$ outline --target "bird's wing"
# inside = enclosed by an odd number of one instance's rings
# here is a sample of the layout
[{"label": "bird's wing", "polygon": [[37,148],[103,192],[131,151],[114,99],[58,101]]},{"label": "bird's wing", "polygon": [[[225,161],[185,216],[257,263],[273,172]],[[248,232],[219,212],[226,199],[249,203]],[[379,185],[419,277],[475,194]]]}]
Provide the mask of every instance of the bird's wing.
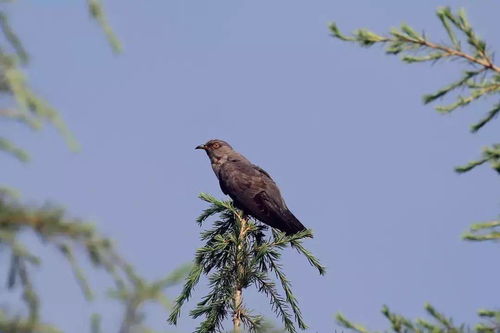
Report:
[{"label": "bird's wing", "polygon": [[253,165],[251,166],[260,173],[260,177],[263,181],[265,185],[264,188],[255,195],[254,198],[260,206],[262,210],[266,212],[270,216],[277,215],[281,215],[283,211],[287,209],[286,205],[281,195],[279,188],[269,174],[259,166]]},{"label": "bird's wing", "polygon": [[288,211],[277,186],[268,173],[259,167],[247,162],[242,161],[225,163],[219,172],[219,181],[223,192],[227,194],[235,201],[236,205],[251,215],[264,222],[281,229],[276,223],[279,217],[283,215],[284,211]]},{"label": "bird's wing", "polygon": [[274,183],[274,182],[269,174],[264,170],[260,167],[256,165],[252,165],[253,167],[254,168],[262,174],[266,176],[270,180]]},{"label": "bird's wing", "polygon": [[225,185],[225,181],[223,181],[221,176],[221,172],[219,171],[218,177],[219,181],[219,184],[222,191],[225,195],[228,195],[228,190],[227,190]]}]

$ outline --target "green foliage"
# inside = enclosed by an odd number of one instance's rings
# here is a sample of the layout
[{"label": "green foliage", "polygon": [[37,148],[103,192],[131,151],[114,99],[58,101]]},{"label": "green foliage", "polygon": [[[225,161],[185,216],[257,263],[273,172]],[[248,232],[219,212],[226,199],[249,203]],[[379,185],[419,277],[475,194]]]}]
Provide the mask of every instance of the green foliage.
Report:
[{"label": "green foliage", "polygon": [[492,221],[488,222],[475,224],[471,226],[469,232],[466,232],[463,236],[464,239],[472,241],[495,240],[500,239],[500,221]]},{"label": "green foliage", "polygon": [[[82,252],[96,269],[106,272],[114,283],[114,290],[110,291],[110,296],[120,301],[125,308],[121,332],[151,332],[144,326],[141,308],[147,301],[162,304],[168,311],[171,306],[163,291],[183,279],[190,266],[183,266],[159,281],[149,282],[140,277],[131,266],[117,253],[110,239],[101,236],[92,225],[76,219],[68,218],[63,209],[53,206],[33,207],[22,204],[10,191],[2,190],[0,194],[0,253],[11,258],[7,281],[7,285],[10,290],[20,289],[27,313],[25,318],[9,314],[4,310],[0,310],[0,332],[59,332],[56,328],[47,324],[42,324],[40,317],[40,299],[31,277],[34,269],[42,264],[42,259],[31,251],[22,236],[28,233],[35,235],[42,243],[60,253],[72,270],[87,300],[93,300],[93,291],[87,281],[86,274],[80,267],[79,263]],[[95,332],[99,326],[100,317],[92,317],[92,325]]]},{"label": "green foliage", "polygon": [[500,173],[500,144],[495,144],[490,147],[487,147],[483,149],[482,157],[475,161],[470,162],[466,165],[455,168],[456,172],[463,173],[471,170],[474,168],[487,162],[489,162],[491,166],[496,172]]},{"label": "green foliage", "polygon": [[[408,63],[426,62],[430,61],[463,59],[475,69],[464,71],[462,77],[444,87],[436,92],[423,97],[424,103],[430,103],[460,89],[469,92],[464,96],[458,95],[453,103],[435,107],[439,112],[447,113],[468,105],[472,102],[500,92],[500,68],[493,63],[493,54],[487,50],[485,41],[478,36],[468,21],[464,10],[460,10],[455,15],[448,7],[438,8],[437,14],[448,36],[450,44],[436,43],[429,40],[425,34],[417,32],[411,27],[403,23],[400,28],[392,28],[388,36],[382,36],[365,29],[360,29],[354,32],[352,36],[342,34],[335,23],[330,24],[330,30],[333,36],[341,40],[355,42],[365,47],[380,43],[386,44],[386,53],[394,55],[400,55],[402,60]],[[500,111],[500,105],[496,104],[485,117],[472,126],[472,131],[476,132],[494,118]],[[468,45],[468,52],[463,50],[462,44]]]},{"label": "green foliage", "polygon": [[[281,251],[290,246],[306,257],[309,262],[321,275],[325,274],[325,269],[313,255],[302,246],[302,239],[312,236],[312,232],[308,230],[289,236],[272,229],[272,236],[266,237],[264,232],[268,227],[254,222],[233,206],[232,202],[219,200],[207,194],[201,194],[199,198],[211,204],[196,221],[201,225],[210,217],[218,214],[219,218],[215,220],[211,228],[200,233],[205,245],[197,250],[193,267],[177,300],[169,319],[172,324],[176,324],[183,304],[187,301],[202,275],[208,275],[210,290],[190,313],[194,319],[204,315],[205,319],[195,331],[199,333],[213,332],[222,330],[223,321],[231,314],[236,331],[241,321],[250,331],[260,331],[264,328],[262,316],[254,314],[244,306],[241,296],[244,289],[253,286],[261,293],[266,295],[276,315],[281,318],[287,332],[296,332],[295,322],[301,330],[307,328],[296,299],[292,292],[290,282],[287,278],[280,263]],[[277,285],[271,278],[271,273],[276,277],[285,295],[279,293]]]},{"label": "green foliage", "polygon": [[[32,252],[25,240],[25,234],[31,234],[38,238],[43,245],[59,253],[72,271],[84,297],[90,301],[94,298],[94,292],[86,278],[87,273],[78,265],[84,255],[95,269],[105,272],[115,285],[109,296],[119,301],[124,308],[124,313],[120,333],[153,331],[144,325],[143,305],[149,302],[159,303],[167,309],[172,308],[163,290],[183,279],[185,273],[190,267],[182,267],[166,277],[157,281],[149,282],[138,275],[132,266],[121,257],[112,244],[111,240],[99,234],[93,225],[77,219],[69,218],[63,208],[52,205],[37,207],[24,204],[13,190],[0,188],[0,253],[8,269],[7,286],[10,291],[21,290],[21,300],[24,304],[24,308],[18,308],[11,304],[2,304],[0,311],[0,332],[27,333],[37,332],[44,333],[62,332],[53,325],[45,323],[40,316],[42,303],[33,276],[36,268],[42,265],[43,261],[39,255]],[[0,9],[0,34],[5,43],[0,49],[0,91],[5,99],[15,101],[15,106],[0,110],[0,117],[18,122],[36,130],[40,129],[45,124],[50,124],[58,128],[72,149],[77,149],[77,144],[58,113],[45,101],[34,92],[25,77],[23,69],[29,62],[29,56],[22,43],[10,25],[6,11]],[[121,47],[108,24],[100,0],[88,0],[88,5],[91,16],[101,25],[114,51],[118,52]],[[0,150],[7,153],[23,162],[29,161],[29,156],[25,151],[6,138],[0,137]],[[95,333],[101,332],[102,315],[94,314],[91,319],[91,331]]]},{"label": "green foliage", "polygon": [[[398,314],[392,313],[386,305],[382,309],[382,314],[386,317],[390,324],[390,329],[383,332],[408,333],[464,333],[468,332],[487,333],[495,333],[500,331],[500,312],[485,310],[479,310],[479,316],[489,321],[487,322],[479,323],[472,330],[464,325],[455,325],[452,320],[439,312],[431,304],[426,304],[425,309],[430,319],[420,319],[412,320]],[[371,331],[360,325],[352,322],[347,319],[341,314],[337,314],[336,319],[339,325],[354,332],[367,333]]]},{"label": "green foliage", "polygon": [[29,319],[19,318],[18,316],[8,315],[4,310],[0,310],[0,332],[19,333],[34,333],[32,332],[41,333],[63,333],[61,331],[51,325],[46,324],[38,322],[34,322]]},{"label": "green foliage", "polygon": [[[0,110],[0,117],[16,121],[25,125],[32,129],[37,130],[42,128],[44,124],[51,124],[59,130],[72,150],[78,150],[78,144],[68,129],[61,117],[54,108],[34,91],[27,80],[23,70],[29,63],[29,56],[21,40],[17,35],[10,24],[6,10],[0,10],[0,38],[6,42],[0,49],[0,93],[5,97],[11,98],[16,103],[11,107]],[[121,46],[108,23],[100,0],[87,0],[89,12],[102,28],[114,52],[120,52]],[[22,162],[29,161],[29,154],[6,138],[0,137],[0,150],[12,155]],[[4,4],[5,7],[16,5],[12,4]]]},{"label": "green foliage", "polygon": [[[448,37],[449,43],[438,43],[430,41],[424,33],[419,33],[404,23],[399,29],[391,29],[389,36],[381,36],[365,29],[356,30],[351,37],[342,34],[335,23],[330,24],[331,34],[340,40],[354,42],[364,47],[371,46],[375,44],[385,44],[387,54],[400,55],[403,61],[410,63],[445,60],[460,60],[470,67],[464,71],[459,79],[430,94],[423,96],[424,104],[434,102],[455,92],[455,100],[449,104],[436,106],[436,110],[441,113],[448,113],[482,99],[500,94],[500,67],[493,63],[493,53],[488,49],[485,41],[479,37],[469,22],[463,9],[453,13],[449,7],[442,7],[437,10],[437,15]],[[484,148],[481,158],[455,168],[456,172],[463,173],[488,162],[495,171],[500,173],[500,144],[494,144],[489,147]],[[471,126],[471,131],[476,132],[492,121],[500,112],[500,103],[495,103],[483,117]],[[474,235],[467,233],[464,238],[468,240],[489,240],[498,238],[495,234]],[[464,90],[465,94],[457,93]]]},{"label": "green foliage", "polygon": [[3,138],[0,138],[0,151],[4,151],[4,152],[8,153],[22,162],[28,162],[29,160],[29,155],[22,149],[18,147],[14,144],[8,140]]},{"label": "green foliage", "polygon": [[110,25],[109,24],[105,14],[101,0],[87,0],[89,11],[92,17],[96,20],[103,30],[113,51],[116,53],[122,52],[122,46],[119,40],[114,33]]},{"label": "green foliage", "polygon": [[[365,29],[356,30],[351,37],[341,33],[336,24],[332,23],[329,28],[333,36],[341,40],[357,43],[361,46],[366,47],[376,44],[385,44],[387,54],[400,55],[402,60],[407,63],[434,62],[441,60],[460,60],[471,68],[464,71],[459,79],[445,86],[434,93],[425,95],[423,99],[425,104],[430,103],[459,91],[466,91],[465,95],[456,94],[454,102],[436,107],[437,111],[444,113],[449,113],[459,108],[467,106],[474,102],[500,93],[500,67],[494,64],[492,52],[488,50],[486,42],[479,37],[468,21],[464,9],[454,13],[448,7],[438,8],[437,15],[448,37],[449,43],[436,43],[429,40],[425,34],[418,33],[412,28],[404,24],[398,29],[392,29],[388,36],[381,36]],[[418,319],[412,320],[392,312],[385,305],[381,311],[391,325],[390,332],[421,333],[457,333],[462,332],[495,333],[500,332],[500,311],[480,310],[478,315],[485,320],[471,329],[461,325],[457,326],[451,320],[440,313],[428,303],[425,308],[431,320]],[[496,240],[500,239],[500,221],[495,221],[472,225],[469,231],[463,235],[464,239],[473,241]],[[481,158],[455,169],[458,173],[463,173],[488,162],[496,172],[500,173],[500,144],[495,144],[484,149]],[[471,127],[472,132],[476,132],[495,118],[500,111],[500,104],[496,103],[486,115]],[[336,318],[339,325],[356,332],[364,333],[371,332],[362,326],[351,322],[341,314],[337,314]]]},{"label": "green foliage", "polygon": [[93,226],[74,219],[67,218],[65,212],[61,208],[48,206],[42,207],[32,207],[24,205],[6,191],[1,191],[0,196],[0,245],[2,253],[10,256],[10,267],[8,275],[8,288],[13,289],[19,287],[22,291],[22,296],[28,312],[28,317],[24,319],[18,318],[9,324],[15,327],[22,324],[23,327],[38,327],[39,323],[40,304],[38,295],[32,282],[31,273],[33,267],[39,266],[43,260],[31,252],[26,244],[21,240],[21,236],[27,232],[32,233],[38,237],[42,243],[52,247],[64,257],[73,271],[87,299],[92,299],[92,292],[74,254],[76,250],[83,249],[90,262],[97,268],[108,272],[113,278],[117,287],[122,288],[126,285],[126,280],[132,277],[124,268],[121,260],[108,239],[101,236],[96,232]]},{"label": "green foliage", "polygon": [[496,333],[500,332],[500,311],[484,310],[484,309],[478,311],[479,316],[488,322],[486,322],[477,324],[474,329],[479,333]]},{"label": "green foliage", "polygon": [[171,303],[164,293],[164,290],[181,282],[192,268],[191,263],[180,267],[169,274],[165,277],[156,281],[149,282],[135,274],[131,274],[131,285],[115,289],[110,291],[110,296],[123,304],[125,309],[119,333],[145,332],[152,333],[154,332],[144,324],[144,319],[145,315],[141,312],[141,308],[147,303],[154,303],[162,305],[167,312],[173,308]]}]

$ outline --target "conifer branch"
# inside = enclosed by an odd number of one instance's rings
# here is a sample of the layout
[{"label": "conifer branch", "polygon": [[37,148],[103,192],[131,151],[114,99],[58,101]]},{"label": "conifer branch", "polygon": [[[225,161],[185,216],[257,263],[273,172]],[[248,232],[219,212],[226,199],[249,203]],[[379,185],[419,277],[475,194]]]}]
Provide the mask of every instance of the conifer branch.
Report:
[{"label": "conifer branch", "polygon": [[[252,314],[245,306],[243,300],[243,291],[253,284],[259,292],[267,296],[274,311],[283,321],[286,330],[291,333],[296,331],[294,322],[289,312],[293,312],[297,325],[302,329],[306,328],[296,299],[292,292],[290,284],[279,262],[281,255],[280,251],[287,247],[294,247],[323,275],[325,269],[319,262],[301,243],[302,239],[312,237],[312,232],[306,231],[289,236],[273,230],[271,238],[266,238],[264,232],[268,227],[257,223],[234,207],[232,202],[219,200],[207,194],[202,193],[199,198],[211,204],[197,219],[197,223],[204,224],[210,216],[218,215],[211,228],[201,232],[201,238],[206,244],[196,251],[195,266],[186,280],[183,290],[177,299],[168,321],[173,324],[177,323],[181,307],[189,298],[193,289],[198,282],[202,274],[208,275],[210,290],[190,313],[194,319],[204,315],[205,319],[198,327],[196,333],[206,333],[220,331],[224,320],[230,314],[233,324],[233,330],[239,333],[242,324],[252,332],[261,331],[263,323],[261,316]],[[281,296],[274,282],[267,276],[270,271],[274,272],[283,289],[285,296]]]},{"label": "conifer branch", "polygon": [[[354,42],[364,47],[368,47],[377,44],[385,44],[387,54],[401,55],[401,59],[408,63],[431,61],[436,61],[444,59],[452,60],[456,59],[463,60],[474,69],[464,71],[462,77],[456,81],[451,83],[434,93],[425,95],[423,99],[425,104],[433,102],[459,89],[467,90],[469,94],[465,96],[458,95],[452,104],[436,106],[436,110],[443,113],[448,113],[458,108],[467,106],[474,102],[492,95],[500,95],[500,67],[493,62],[493,53],[488,51],[485,41],[480,38],[469,23],[464,10],[453,13],[449,7],[438,8],[437,14],[449,38],[451,45],[430,41],[424,34],[420,34],[404,23],[399,29],[392,29],[389,36],[383,36],[364,29],[356,30],[351,37],[342,34],[335,23],[330,24],[330,31],[335,38],[345,41]],[[496,103],[492,108],[483,118],[471,126],[471,131],[476,132],[481,129],[500,113],[500,104]],[[468,44],[469,52],[462,50],[462,44]],[[463,172],[471,169],[459,167],[458,171]]]},{"label": "conifer branch", "polygon": [[[480,317],[489,320],[486,322],[482,322],[476,325],[474,330],[468,328],[464,325],[455,325],[452,320],[436,310],[432,305],[426,303],[425,308],[430,320],[421,318],[413,320],[393,312],[386,306],[382,307],[382,312],[389,322],[391,328],[387,332],[406,333],[492,333],[496,333],[500,327],[500,312],[488,310],[480,310],[478,313]],[[353,323],[341,314],[336,314],[337,323],[342,327],[358,333],[367,333],[371,331],[358,324]]]},{"label": "conifer branch", "polygon": [[247,251],[244,247],[246,246],[246,235],[248,230],[247,223],[247,217],[238,216],[239,228],[238,238],[237,243],[235,248],[236,250],[235,258],[236,262],[236,278],[235,285],[236,283],[233,299],[233,329],[234,333],[239,333],[242,319],[243,308],[242,301],[242,293],[245,286],[245,264]]},{"label": "conifer branch", "polygon": [[305,256],[311,265],[317,269],[320,275],[325,275],[326,273],[326,267],[322,265],[316,257],[308,250],[304,248],[300,240],[296,239],[298,240],[291,240],[290,242],[291,246],[297,250],[297,251]]},{"label": "conifer branch", "polygon": [[471,241],[497,240],[500,240],[500,221],[490,221],[492,222],[479,223],[471,226],[469,231],[463,234],[463,239]]},{"label": "conifer branch", "polygon": [[481,333],[496,333],[500,331],[500,311],[496,311],[483,309],[478,311],[479,316],[486,320],[486,322],[480,323],[475,326],[476,332]]},{"label": "conifer branch", "polygon": [[25,151],[14,144],[8,140],[1,137],[0,138],[0,151],[3,151],[11,155],[17,159],[22,162],[26,162],[29,161],[29,156]]},{"label": "conifer branch", "polygon": [[[450,44],[431,42],[424,34],[420,34],[404,23],[399,29],[392,29],[388,36],[383,36],[364,29],[356,30],[352,36],[346,36],[340,31],[335,23],[330,24],[330,31],[335,38],[345,41],[354,42],[364,47],[368,47],[377,44],[385,44],[387,54],[401,55],[401,59],[408,63],[431,61],[435,62],[444,59],[452,60],[457,59],[472,67],[464,71],[459,79],[445,86],[434,93],[423,96],[424,104],[434,102],[460,89],[468,92],[463,96],[458,94],[453,102],[446,105],[437,105],[436,110],[442,113],[449,113],[455,110],[491,96],[498,96],[500,92],[500,67],[493,62],[493,52],[488,50],[486,42],[480,38],[469,22],[463,9],[453,13],[449,7],[442,7],[437,10],[437,15],[447,33]],[[493,144],[483,150],[481,157],[464,165],[456,167],[455,171],[459,173],[467,172],[488,162],[492,169],[500,174],[500,144]],[[500,114],[500,103],[496,102],[482,118],[470,127],[471,132],[475,133],[483,128]],[[495,240],[499,238],[498,231],[493,228],[487,228],[483,230],[490,230],[490,233],[478,233],[474,230],[466,233],[463,238],[467,240]],[[468,45],[468,50],[464,51],[461,45]]]},{"label": "conifer branch", "polygon": [[89,11],[91,15],[98,23],[101,27],[114,53],[122,53],[122,46],[119,40],[113,31],[113,30],[109,24],[105,14],[101,0],[87,0]]},{"label": "conifer branch", "polygon": [[368,333],[369,331],[361,325],[352,322],[346,318],[343,314],[339,313],[337,313],[335,317],[338,324],[345,328],[352,330],[353,332],[364,333]]},{"label": "conifer branch", "polygon": [[182,291],[175,301],[175,304],[173,309],[169,316],[168,321],[173,324],[176,325],[183,304],[188,301],[194,288],[198,282],[203,272],[203,266],[199,263],[195,263],[187,277]]},{"label": "conifer branch", "polygon": [[4,11],[0,11],[0,28],[3,34],[7,40],[14,50],[20,61],[24,64],[28,63],[29,58],[28,54],[23,45],[21,41],[15,32],[12,28],[9,21],[8,17]]},{"label": "conifer branch", "polygon": [[[68,218],[61,208],[51,206],[33,207],[22,204],[10,191],[0,190],[0,246],[4,253],[10,255],[10,265],[7,276],[7,285],[9,289],[20,289],[23,302],[27,310],[27,316],[23,318],[12,317],[0,311],[0,332],[18,332],[12,328],[25,327],[21,332],[42,332],[57,331],[55,327],[41,324],[40,311],[41,304],[36,287],[32,281],[32,268],[41,265],[42,259],[34,255],[22,240],[22,235],[31,233],[40,239],[41,243],[60,252],[74,274],[85,298],[90,301],[93,295],[93,291],[85,276],[84,270],[80,267],[77,252],[83,252],[96,269],[106,272],[114,283],[115,289],[110,293],[112,297],[121,301],[129,315],[124,316],[123,326],[139,325],[142,320],[140,309],[144,303],[149,302],[163,303],[168,309],[170,305],[163,293],[164,289],[183,279],[186,271],[189,267],[182,267],[164,279],[150,283],[141,278],[135,271],[132,266],[123,259],[112,245],[110,240],[100,235],[93,226],[77,219]],[[130,331],[121,330],[125,333]]]},{"label": "conifer branch", "polygon": [[285,329],[290,332],[296,332],[292,317],[289,312],[289,307],[287,303],[283,297],[279,293],[276,288],[275,282],[271,281],[267,274],[260,272],[255,272],[253,275],[254,282],[259,291],[264,293],[269,299],[272,307],[278,317],[282,319]]},{"label": "conifer branch", "polygon": [[[468,22],[463,10],[454,15],[449,7],[438,9],[437,14],[447,32],[452,46],[430,41],[424,34],[420,34],[406,24],[401,25],[400,29],[392,29],[389,36],[382,36],[362,28],[354,32],[353,37],[342,34],[335,23],[330,23],[330,30],[333,36],[341,40],[355,42],[366,48],[378,43],[387,44],[386,53],[395,55],[402,54],[402,60],[409,63],[429,61],[436,61],[442,59],[462,59],[472,65],[478,65],[480,69],[473,71],[466,71],[463,78],[434,94],[424,97],[424,102],[429,103],[460,87],[465,87],[472,90],[473,99],[477,99],[485,95],[500,91],[496,81],[500,72],[500,66],[494,64],[492,55],[487,52],[485,42],[478,37]],[[475,89],[477,83],[470,80],[478,73],[492,72],[493,75],[481,81],[483,88],[487,85],[487,89]],[[454,31],[460,32],[471,49],[471,53],[464,52],[461,47],[461,40]],[[469,103],[460,102],[460,96],[456,106],[464,106]],[[437,110],[447,110],[446,107],[438,106]]]},{"label": "conifer branch", "polygon": [[[134,325],[146,331],[146,327],[142,326],[143,317],[140,313],[141,306],[146,302],[157,302],[168,308],[170,304],[162,290],[179,280],[179,271],[175,272],[178,277],[170,276],[159,281],[149,282],[143,279],[136,273],[131,265],[121,258],[109,239],[99,234],[92,225],[76,219],[69,218],[63,209],[50,205],[39,207],[25,205],[10,191],[0,188],[0,247],[10,260],[7,276],[7,288],[20,290],[23,302],[26,308],[26,316],[22,317],[0,309],[0,332],[60,332],[56,327],[44,323],[40,317],[40,301],[38,297],[36,285],[32,282],[33,267],[41,264],[42,259],[34,255],[23,241],[23,235],[29,233],[39,238],[42,244],[59,252],[72,270],[85,298],[90,301],[93,293],[84,271],[79,265],[80,253],[84,254],[96,269],[104,271],[114,283],[115,287],[111,294],[127,308],[122,332],[126,332],[127,327]],[[18,122],[34,130],[41,129],[43,125],[48,124],[57,128],[73,151],[78,149],[77,143],[57,111],[39,95],[30,85],[24,70],[29,64],[29,54],[10,23],[7,10],[0,10],[0,35],[4,43],[0,47],[0,93],[15,104],[0,110],[0,117]],[[100,24],[114,51],[120,51],[119,42],[108,24],[100,0],[87,0],[88,8],[93,18]],[[0,137],[0,151],[9,154],[24,163],[30,158],[25,151],[6,138]],[[100,316],[93,316],[92,327],[95,333],[99,331]]]},{"label": "conifer branch", "polygon": [[275,262],[275,258],[272,258],[271,253],[268,258],[270,267],[274,272],[276,276],[280,282],[283,289],[285,293],[285,298],[287,302],[290,306],[295,317],[295,319],[298,324],[299,328],[304,330],[308,328],[303,319],[300,308],[298,307],[298,303],[295,297],[292,292],[291,288],[291,284],[286,277],[286,276],[281,269],[281,265]]},{"label": "conifer branch", "polygon": [[[29,54],[21,40],[9,22],[9,17],[6,10],[0,10],[0,34],[6,42],[0,48],[0,91],[13,99],[16,105],[16,109],[0,110],[0,116],[15,120],[35,130],[39,129],[46,123],[55,126],[64,138],[70,149],[76,152],[79,148],[78,144],[61,117],[52,106],[36,93],[29,83],[25,76],[24,69],[29,63]],[[114,52],[121,52],[121,45],[107,21],[101,0],[87,0],[89,12],[102,28]],[[0,150],[15,156],[19,160],[25,162],[29,157],[27,153],[5,138],[0,138]]]}]

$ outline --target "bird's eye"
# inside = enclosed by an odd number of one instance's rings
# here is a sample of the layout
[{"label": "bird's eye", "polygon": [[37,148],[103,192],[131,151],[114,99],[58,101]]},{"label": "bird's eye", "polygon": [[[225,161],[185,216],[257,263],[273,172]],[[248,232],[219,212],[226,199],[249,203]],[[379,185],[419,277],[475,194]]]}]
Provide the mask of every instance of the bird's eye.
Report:
[{"label": "bird's eye", "polygon": [[214,143],[212,146],[213,149],[217,149],[220,148],[221,144],[220,146],[220,143]]}]

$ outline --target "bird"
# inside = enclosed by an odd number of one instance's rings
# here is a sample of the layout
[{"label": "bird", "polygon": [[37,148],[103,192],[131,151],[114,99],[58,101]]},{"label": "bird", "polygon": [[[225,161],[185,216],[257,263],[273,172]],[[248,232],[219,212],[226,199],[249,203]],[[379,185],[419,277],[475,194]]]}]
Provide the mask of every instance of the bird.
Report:
[{"label": "bird", "polygon": [[213,139],[203,144],[199,145],[194,149],[200,149],[206,152],[210,160],[212,168],[219,181],[220,187],[223,193],[227,195],[233,200],[235,207],[243,211],[244,214],[249,215],[260,221],[289,235],[295,234],[306,229],[303,224],[299,221],[289,209],[286,204],[277,185],[268,173],[258,166],[253,164],[241,154],[234,150],[231,145],[222,140],[217,139]]}]

